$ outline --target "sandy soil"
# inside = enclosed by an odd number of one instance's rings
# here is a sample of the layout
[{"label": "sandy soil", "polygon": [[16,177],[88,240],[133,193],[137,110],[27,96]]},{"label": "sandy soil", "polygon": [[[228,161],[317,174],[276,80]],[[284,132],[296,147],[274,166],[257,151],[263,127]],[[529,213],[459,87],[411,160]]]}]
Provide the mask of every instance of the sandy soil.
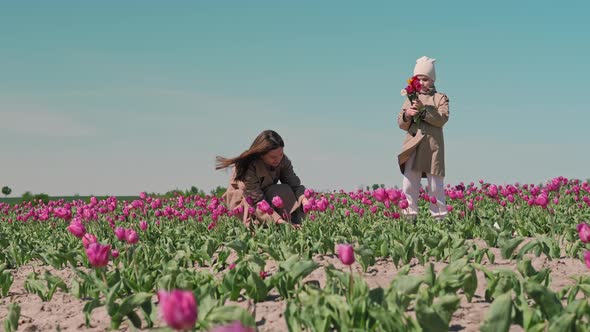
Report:
[{"label": "sandy soil", "polygon": [[[85,328],[82,309],[85,302],[58,290],[50,302],[43,302],[36,294],[28,294],[23,287],[27,275],[35,270],[42,273],[45,269],[67,281],[73,277],[73,272],[66,270],[59,270],[30,264],[14,271],[15,280],[11,288],[9,297],[0,299],[0,322],[7,317],[7,306],[12,300],[21,306],[21,317],[19,323],[19,331],[54,331],[58,330],[71,331],[83,330],[94,331],[109,331],[110,318],[103,307],[94,310],[90,328]],[[490,304],[484,300],[485,278],[481,272],[477,272],[478,278],[478,288],[472,302],[468,302],[463,296],[460,307],[455,313],[450,325],[450,331],[478,331]],[[569,277],[588,273],[588,268],[580,260],[568,258],[549,260],[542,256],[533,258],[533,265],[537,270],[546,267],[551,268],[551,288],[556,291],[573,282]],[[256,320],[259,331],[287,331],[283,315],[286,303],[276,296],[271,296],[269,300],[256,304]],[[367,273],[363,273],[361,267],[356,262],[353,270],[364,278],[370,287],[387,287],[398,271],[390,260],[383,260],[370,267]],[[496,261],[493,265],[484,260],[483,264],[491,269],[498,268],[516,269],[516,262],[502,259],[499,250],[491,248],[496,255]],[[344,270],[349,269],[341,264],[336,256],[318,256],[314,258],[321,266],[333,265]],[[303,281],[316,280],[323,286],[325,282],[325,271],[319,268]],[[418,264],[413,264],[409,274],[422,275],[425,268]],[[435,267],[437,274],[447,264],[436,262]],[[276,271],[276,264],[268,262],[267,271]],[[245,308],[249,305],[245,300],[235,303]],[[123,323],[120,331],[134,330]],[[512,326],[511,331],[523,331],[519,326]],[[162,321],[157,321],[155,326],[162,326]]]}]

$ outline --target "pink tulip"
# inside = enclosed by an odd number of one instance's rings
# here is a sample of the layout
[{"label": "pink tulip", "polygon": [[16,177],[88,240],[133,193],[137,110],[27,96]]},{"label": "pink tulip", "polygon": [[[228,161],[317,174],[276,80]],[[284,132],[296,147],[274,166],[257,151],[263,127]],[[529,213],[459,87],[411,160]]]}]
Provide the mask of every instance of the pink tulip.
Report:
[{"label": "pink tulip", "polygon": [[122,241],[126,241],[127,237],[127,230],[121,227],[117,227],[114,232],[118,240]]},{"label": "pink tulip", "polygon": [[98,242],[96,236],[93,235],[89,233],[86,233],[82,238],[83,246],[87,249],[89,245],[93,243],[97,243]]},{"label": "pink tulip", "polygon": [[435,204],[437,203],[437,201],[436,197],[432,196],[430,198],[430,203]]},{"label": "pink tulip", "polygon": [[590,251],[585,251],[583,255],[584,256],[584,260],[585,262],[587,267],[590,268]]},{"label": "pink tulip", "polygon": [[352,265],[355,261],[354,251],[352,246],[349,244],[338,244],[337,246],[337,250],[338,256],[342,263],[346,265]]},{"label": "pink tulip", "polygon": [[127,229],[126,239],[129,244],[134,244],[138,243],[139,240],[137,232],[134,230],[129,229],[128,231]]},{"label": "pink tulip", "polygon": [[407,200],[404,199],[399,202],[399,205],[400,209],[404,209],[408,208],[409,204]]},{"label": "pink tulip", "polygon": [[319,212],[324,212],[327,208],[328,207],[328,203],[327,199],[323,198],[319,200],[315,202],[317,203],[316,204],[317,210],[321,211]]},{"label": "pink tulip", "polygon": [[111,250],[111,255],[114,259],[115,258],[119,257],[119,253],[120,254],[118,250]]},{"label": "pink tulip", "polygon": [[189,330],[193,328],[197,319],[198,314],[197,310],[197,306],[194,295],[191,291],[177,290],[173,290],[169,292],[163,291],[158,291],[157,294],[159,301],[161,318],[172,328],[178,330]]},{"label": "pink tulip", "polygon": [[387,191],[388,199],[391,201],[397,202],[400,199],[401,195],[400,191],[393,189],[388,189]]},{"label": "pink tulip", "polygon": [[248,207],[248,214],[251,215],[255,214],[255,209],[252,207]]},{"label": "pink tulip", "polygon": [[271,215],[273,214],[273,210],[265,199],[257,203],[257,208],[264,213]]},{"label": "pink tulip", "polygon": [[147,230],[148,226],[148,225],[147,221],[143,220],[145,221],[141,221],[139,225],[140,229],[143,231]]},{"label": "pink tulip", "polygon": [[488,194],[492,197],[496,197],[498,194],[498,190],[496,185],[492,185],[489,187]]},{"label": "pink tulip", "polygon": [[244,327],[240,321],[236,321],[228,325],[220,326],[214,328],[211,332],[252,332],[256,331],[252,328],[248,327]]},{"label": "pink tulip", "polygon": [[546,207],[548,203],[548,200],[546,196],[540,195],[535,200],[535,204],[539,206]]},{"label": "pink tulip", "polygon": [[388,194],[384,188],[379,188],[373,192],[373,197],[379,202],[383,202],[389,198]]},{"label": "pink tulip", "polygon": [[279,209],[284,207],[284,204],[280,196],[276,196],[272,198],[272,203],[276,208],[280,208]]},{"label": "pink tulip", "polygon": [[54,209],[54,214],[58,217],[63,219],[66,221],[70,220],[72,216],[71,211],[68,209],[61,207]]},{"label": "pink tulip", "polygon": [[78,221],[78,222],[73,221],[67,228],[68,231],[75,236],[79,238],[81,238],[86,234],[86,230],[82,223]]},{"label": "pink tulip", "polygon": [[104,245],[94,242],[96,243],[90,243],[86,249],[86,253],[89,261],[93,267],[103,267],[107,265],[109,260],[109,254],[111,249],[111,245]]},{"label": "pink tulip", "polygon": [[237,206],[237,207],[233,209],[232,214],[237,216],[242,215],[244,211],[244,206],[242,205],[241,205]]},{"label": "pink tulip", "polygon": [[581,223],[577,225],[577,229],[579,236],[580,240],[584,243],[586,243],[590,242],[590,226],[586,223]]}]

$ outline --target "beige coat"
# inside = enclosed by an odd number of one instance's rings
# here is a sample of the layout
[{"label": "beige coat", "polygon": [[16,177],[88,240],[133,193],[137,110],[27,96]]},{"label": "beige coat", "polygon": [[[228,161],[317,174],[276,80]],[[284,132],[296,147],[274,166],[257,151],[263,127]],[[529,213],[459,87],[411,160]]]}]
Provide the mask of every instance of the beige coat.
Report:
[{"label": "beige coat", "polygon": [[[280,181],[283,184],[287,184],[293,192],[296,202],[285,202],[285,206],[291,206],[290,212],[295,211],[300,205],[304,196],[305,187],[301,183],[300,179],[295,173],[291,162],[287,156],[285,155],[278,167],[273,169],[267,166],[260,158],[251,163],[246,172],[243,181],[235,180],[235,168],[231,178],[227,190],[223,196],[229,209],[232,210],[240,206],[244,206],[244,212],[243,219],[244,223],[249,224],[253,219],[248,212],[249,205],[245,198],[250,197],[255,208],[258,202],[265,200],[265,195],[269,188]],[[274,215],[269,215],[256,208],[255,218],[260,221],[266,222],[275,221],[283,217],[274,211]],[[273,206],[271,202],[267,197],[267,202]]]},{"label": "beige coat", "polygon": [[405,168],[405,164],[415,151],[416,155],[413,165],[414,170],[421,171],[424,178],[428,173],[444,177],[445,173],[444,145],[443,128],[449,117],[449,102],[448,97],[444,94],[434,91],[430,94],[420,94],[419,98],[426,108],[426,112],[423,119],[420,124],[420,127],[410,119],[406,119],[403,112],[411,107],[410,101],[406,99],[397,118],[399,127],[407,132],[405,140],[403,144],[402,150],[398,156],[398,162],[400,169],[403,175]]}]

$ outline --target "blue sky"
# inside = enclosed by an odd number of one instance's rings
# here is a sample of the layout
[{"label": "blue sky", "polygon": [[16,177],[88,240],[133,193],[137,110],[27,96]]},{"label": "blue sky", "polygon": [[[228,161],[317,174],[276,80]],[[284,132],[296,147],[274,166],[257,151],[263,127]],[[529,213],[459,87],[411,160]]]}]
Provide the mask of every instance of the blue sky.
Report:
[{"label": "blue sky", "polygon": [[590,6],[581,1],[558,4],[554,1],[420,2],[364,1],[65,1],[0,1],[0,176],[0,186],[9,185],[15,197],[26,191],[53,195],[90,194],[136,194],[141,191],[159,192],[196,186],[208,191],[219,185],[226,186],[229,172],[213,170],[215,155],[234,156],[246,149],[261,130],[276,129],[285,139],[287,152],[304,184],[315,189],[351,189],[376,183],[400,187],[402,178],[395,161],[405,135],[394,121],[404,98],[398,93],[411,73],[416,59],[424,55],[437,59],[437,89],[450,97],[451,117],[445,128],[447,183],[483,179],[498,183],[541,183],[557,175],[588,179],[589,152],[587,128],[590,118],[586,81],[590,74],[587,12]]}]

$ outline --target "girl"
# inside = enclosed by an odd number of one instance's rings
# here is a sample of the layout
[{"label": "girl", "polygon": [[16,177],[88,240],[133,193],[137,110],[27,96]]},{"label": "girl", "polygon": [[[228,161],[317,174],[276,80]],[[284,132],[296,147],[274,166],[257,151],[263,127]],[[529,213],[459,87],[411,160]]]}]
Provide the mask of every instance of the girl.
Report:
[{"label": "girl", "polygon": [[[279,134],[271,130],[266,130],[258,135],[248,150],[236,157],[230,158],[217,157],[216,169],[222,169],[233,165],[234,169],[227,190],[223,196],[229,209],[235,212],[241,213],[242,220],[247,226],[254,220],[261,222],[271,222],[282,224],[290,222],[294,227],[298,227],[304,216],[302,205],[309,204],[304,195],[305,188],[295,173],[291,162],[283,152],[284,143]],[[270,215],[259,203],[264,201],[275,209]],[[276,196],[280,197],[280,202],[273,200]]]},{"label": "girl", "polygon": [[418,212],[418,202],[421,177],[428,177],[428,193],[430,200],[430,212],[435,218],[442,219],[446,216],[447,210],[445,201],[444,184],[445,169],[443,128],[449,117],[449,99],[445,94],[437,92],[434,84],[436,77],[434,64],[436,60],[424,56],[417,59],[413,74],[418,77],[422,87],[418,94],[418,99],[411,103],[406,99],[397,118],[399,127],[407,132],[402,151],[398,156],[398,163],[403,176],[403,190],[409,203],[408,208],[402,211],[405,216],[412,220],[416,219]]}]

